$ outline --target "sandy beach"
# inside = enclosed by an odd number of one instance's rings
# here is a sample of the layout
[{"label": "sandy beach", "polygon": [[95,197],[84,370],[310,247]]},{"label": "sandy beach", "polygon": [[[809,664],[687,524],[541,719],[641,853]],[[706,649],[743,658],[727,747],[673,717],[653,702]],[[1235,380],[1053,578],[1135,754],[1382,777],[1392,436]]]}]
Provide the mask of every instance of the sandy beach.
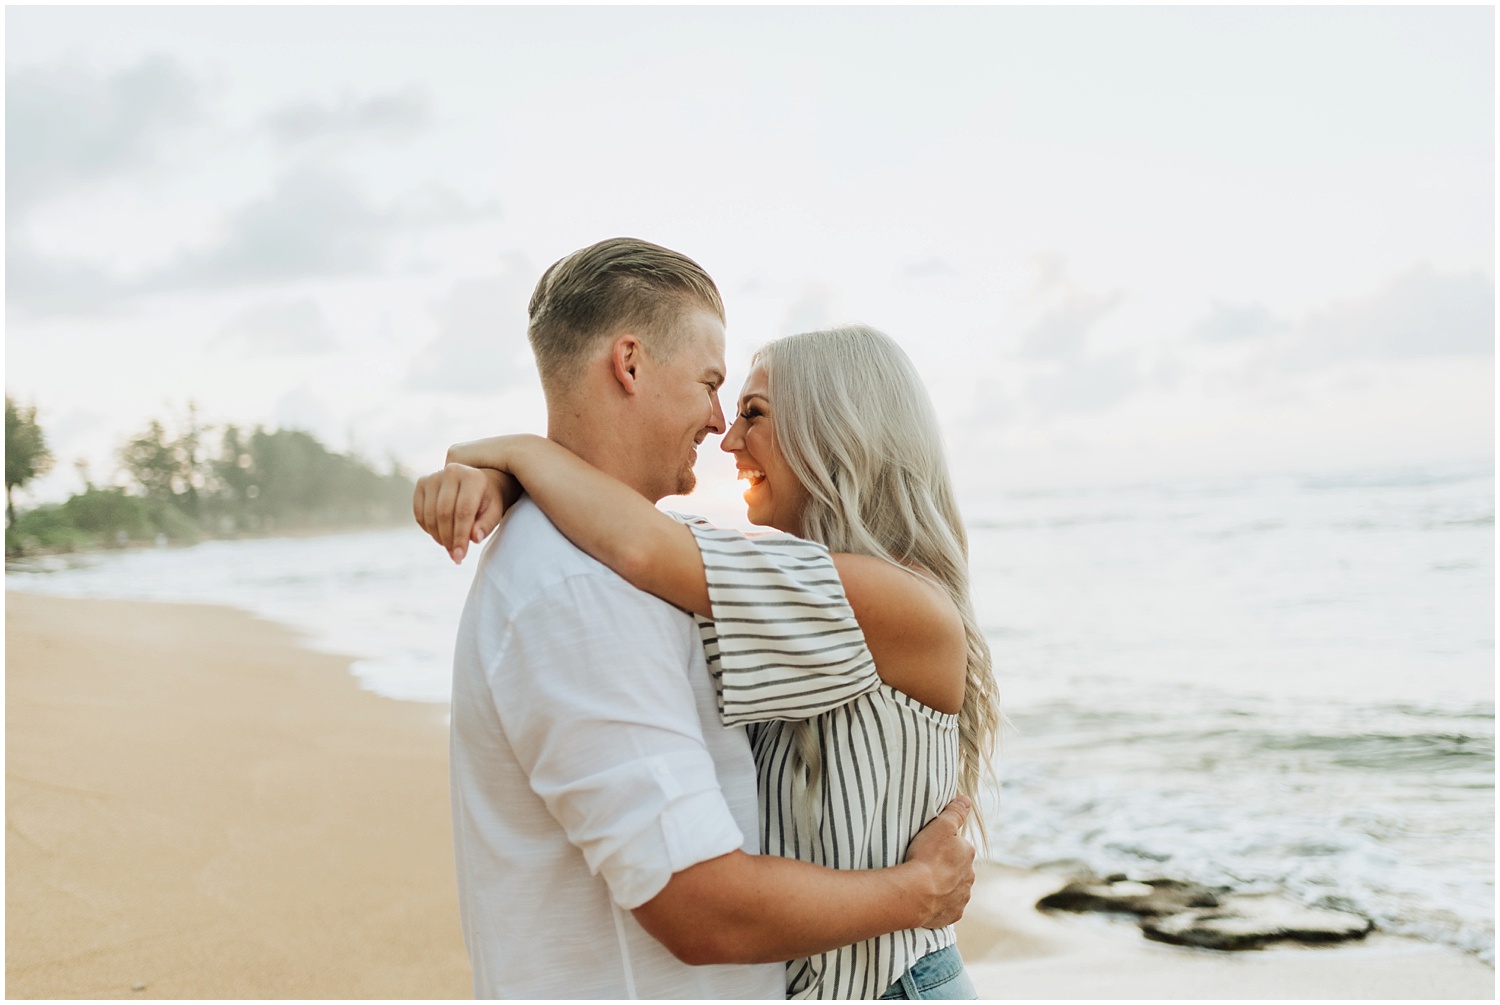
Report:
[{"label": "sandy beach", "polygon": [[[378,698],[357,688],[342,659],[302,651],[292,632],[236,611],[213,607],[52,598],[7,592],[6,991],[8,997],[167,998],[461,998],[469,996],[468,970],[458,931],[450,846],[443,707]],[[1476,959],[1439,946],[1382,935],[1344,947],[1219,954],[1148,943],[1131,927],[1098,917],[1044,917],[1030,905],[1063,882],[1057,876],[985,866],[959,940],[982,996],[992,998],[1493,998],[1495,972]]]},{"label": "sandy beach", "polygon": [[9,997],[182,998],[468,997],[471,987],[458,924],[450,842],[444,707],[382,699],[360,691],[341,659],[302,651],[291,632],[230,609],[47,598],[10,592],[6,612],[6,990]]}]

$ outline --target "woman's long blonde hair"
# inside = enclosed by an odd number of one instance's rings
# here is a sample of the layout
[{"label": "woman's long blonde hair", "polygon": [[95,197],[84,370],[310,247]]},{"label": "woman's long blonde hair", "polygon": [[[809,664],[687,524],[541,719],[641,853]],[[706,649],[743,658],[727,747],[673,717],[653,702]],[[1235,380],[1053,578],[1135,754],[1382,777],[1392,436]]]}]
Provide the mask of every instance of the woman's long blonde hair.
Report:
[{"label": "woman's long blonde hair", "polygon": [[[935,580],[950,596],[962,616],[968,649],[964,697],[958,717],[960,764],[958,790],[979,806],[979,790],[986,776],[1001,717],[989,648],[979,629],[970,598],[967,538],[955,501],[937,419],[925,387],[907,355],[888,335],[858,324],[784,337],[764,345],[755,358],[766,366],[772,428],[783,456],[808,493],[799,535],[827,546],[831,552],[861,554],[881,558]],[[817,740],[805,723],[799,725],[796,745],[813,781],[821,771]]]}]

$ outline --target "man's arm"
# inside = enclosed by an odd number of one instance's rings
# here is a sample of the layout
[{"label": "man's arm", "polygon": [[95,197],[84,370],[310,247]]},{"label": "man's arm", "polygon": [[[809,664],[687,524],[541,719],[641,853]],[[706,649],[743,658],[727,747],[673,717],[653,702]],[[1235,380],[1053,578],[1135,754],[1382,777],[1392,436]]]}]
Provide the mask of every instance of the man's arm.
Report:
[{"label": "man's arm", "polygon": [[826,952],[890,932],[919,927],[943,927],[960,919],[972,888],[974,848],[960,835],[971,806],[960,796],[914,838],[905,863],[881,870],[837,870],[774,856],[753,856],[738,852],[705,861],[675,874],[660,894],[633,912],[640,924],[682,961],[691,965],[777,962]]},{"label": "man's arm", "polygon": [[487,673],[508,743],[552,816],[621,906],[637,912],[639,923],[684,962],[780,961],[810,955],[892,931],[948,924],[960,913],[972,881],[972,847],[956,833],[967,809],[955,807],[912,841],[910,862],[884,870],[835,870],[787,859],[743,853],[743,837],[725,803],[705,742],[685,663],[698,639],[682,632],[681,615],[611,576],[575,576],[533,598],[527,612],[483,642],[496,656]]}]

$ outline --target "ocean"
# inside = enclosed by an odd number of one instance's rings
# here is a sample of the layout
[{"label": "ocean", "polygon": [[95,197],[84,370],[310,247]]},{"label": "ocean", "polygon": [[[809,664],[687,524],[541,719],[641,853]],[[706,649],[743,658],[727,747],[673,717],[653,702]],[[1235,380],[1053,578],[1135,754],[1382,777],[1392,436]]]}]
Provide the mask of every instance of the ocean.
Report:
[{"label": "ocean", "polygon": [[[989,858],[1021,867],[1080,862],[1097,871],[1191,879],[1249,890],[1281,890],[1305,903],[1359,910],[1385,930],[1449,944],[1494,962],[1494,477],[1488,464],[1322,477],[1296,475],[1001,495],[967,506],[976,610],[992,646],[1009,724],[995,763],[998,787],[983,806],[990,832]],[[6,587],[47,593],[232,605],[296,628],[314,648],[359,657],[352,670],[366,689],[406,701],[447,702],[453,638],[474,562],[456,568],[415,528],[43,558],[7,567]]]}]

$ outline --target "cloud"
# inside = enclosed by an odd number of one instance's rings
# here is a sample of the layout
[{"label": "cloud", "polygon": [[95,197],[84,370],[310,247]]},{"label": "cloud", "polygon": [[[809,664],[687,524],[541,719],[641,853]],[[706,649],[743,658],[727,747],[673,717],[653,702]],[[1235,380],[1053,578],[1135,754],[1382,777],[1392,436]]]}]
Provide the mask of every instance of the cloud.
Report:
[{"label": "cloud", "polygon": [[939,257],[930,257],[921,261],[911,263],[904,267],[902,271],[903,275],[909,278],[919,279],[956,276],[957,272],[951,264]]},{"label": "cloud", "polygon": [[1215,303],[1211,313],[1192,327],[1189,334],[1193,338],[1210,342],[1232,342],[1250,340],[1288,330],[1288,323],[1275,317],[1263,305],[1255,304],[1238,306]]},{"label": "cloud", "polygon": [[1393,358],[1402,359],[1444,356],[1482,356],[1494,354],[1495,326],[1495,289],[1493,280],[1477,272],[1464,275],[1439,274],[1426,264],[1393,278],[1369,298],[1336,304],[1310,315],[1302,325],[1293,359],[1304,363],[1357,358]]},{"label": "cloud", "polygon": [[231,342],[242,342],[251,355],[288,355],[313,354],[337,348],[337,340],[327,324],[317,303],[310,298],[298,300],[266,302],[254,305],[231,320],[213,341],[215,345]]},{"label": "cloud", "polygon": [[1066,280],[1067,262],[1066,256],[1053,252],[1036,252],[1029,257],[1028,264],[1034,273],[1033,282],[1028,295],[1033,298],[1044,297],[1049,291],[1064,285]]},{"label": "cloud", "polygon": [[1257,365],[1284,370],[1307,370],[1360,359],[1409,359],[1452,356],[1486,356],[1494,354],[1495,318],[1495,289],[1493,280],[1481,273],[1443,274],[1424,263],[1394,277],[1368,296],[1334,303],[1310,312],[1294,324],[1274,316],[1266,307],[1256,304],[1237,306],[1216,304],[1212,312],[1189,329],[1190,340],[1220,343],[1265,343],[1267,351]]},{"label": "cloud", "polygon": [[1081,353],[1090,330],[1124,301],[1124,294],[1120,290],[1104,294],[1094,294],[1066,287],[1056,303],[1021,332],[1021,356],[1033,359],[1066,359],[1075,357]]},{"label": "cloud", "polygon": [[1109,408],[1134,392],[1143,382],[1135,352],[1121,352],[1090,359],[1068,361],[1058,372],[1039,376],[1031,381],[1028,392],[1034,404],[1047,411],[1095,411]]},{"label": "cloud", "polygon": [[782,335],[797,334],[829,327],[834,299],[832,291],[822,284],[814,283],[806,286],[796,300],[788,307],[781,324]]},{"label": "cloud", "polygon": [[22,235],[12,232],[6,235],[6,308],[32,314],[65,314],[84,315],[106,312],[127,290],[126,284],[95,265],[51,258],[40,253]]},{"label": "cloud", "polygon": [[13,229],[31,208],[48,197],[73,186],[156,164],[164,140],[203,118],[202,87],[172,59],[157,56],[105,76],[64,66],[11,69],[6,74],[6,185],[8,229]]},{"label": "cloud", "polygon": [[337,431],[332,415],[322,399],[305,383],[280,396],[272,409],[271,424],[280,429],[305,431],[331,444]]},{"label": "cloud", "polygon": [[1019,358],[1039,360],[1063,360],[1077,358],[1084,350],[1089,332],[1124,301],[1124,293],[1120,291],[1098,294],[1079,289],[1067,278],[1067,257],[1051,252],[1037,252],[1030,257],[1028,264],[1034,274],[1032,284],[1024,296],[1028,306],[1041,312],[1020,333]]},{"label": "cloud", "polygon": [[413,362],[404,385],[410,389],[487,396],[508,388],[536,383],[535,371],[529,363],[525,332],[528,303],[535,279],[535,271],[525,256],[513,255],[500,275],[458,282],[448,297],[435,308],[440,332]]},{"label": "cloud", "polygon": [[332,139],[363,138],[403,139],[419,132],[431,125],[435,118],[431,96],[425,88],[413,85],[400,90],[361,98],[345,94],[335,103],[306,100],[281,106],[264,119],[265,129],[279,146],[290,147]]},{"label": "cloud", "polygon": [[481,203],[472,203],[441,183],[432,182],[397,196],[385,212],[387,221],[399,229],[420,230],[462,225],[498,216],[501,212],[498,203],[492,199]]},{"label": "cloud", "polygon": [[442,185],[429,185],[399,196],[383,207],[375,202],[347,175],[302,166],[278,179],[268,194],[244,203],[229,214],[208,246],[182,252],[168,265],[128,279],[91,266],[41,255],[17,234],[8,235],[7,304],[30,314],[85,313],[104,310],[132,296],[276,283],[383,272],[393,244],[403,235],[466,223],[497,214],[494,203],[473,205]]},{"label": "cloud", "polygon": [[374,272],[380,270],[389,238],[401,230],[452,221],[448,214],[428,219],[397,206],[383,209],[372,202],[349,177],[312,168],[301,168],[279,179],[269,194],[244,204],[229,216],[218,241],[202,249],[182,254],[176,262],[141,284],[148,290],[227,286]]}]

